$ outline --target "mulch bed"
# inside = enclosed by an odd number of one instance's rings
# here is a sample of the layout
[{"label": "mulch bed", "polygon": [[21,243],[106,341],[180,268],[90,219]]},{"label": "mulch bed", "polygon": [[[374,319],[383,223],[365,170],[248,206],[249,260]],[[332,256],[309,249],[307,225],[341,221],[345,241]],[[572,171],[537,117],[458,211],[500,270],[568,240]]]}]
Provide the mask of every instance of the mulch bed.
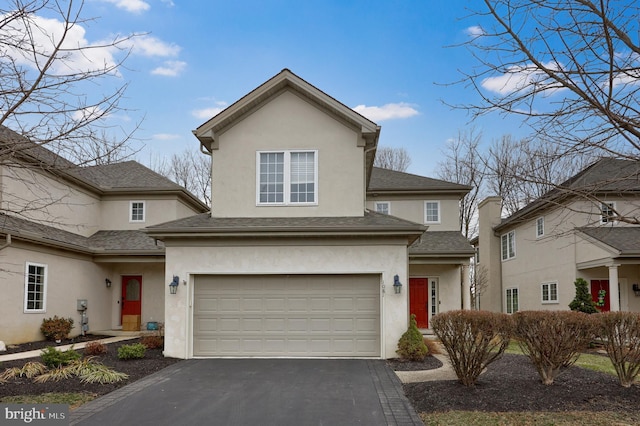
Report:
[{"label": "mulch bed", "polygon": [[433,356],[430,355],[425,357],[424,361],[420,362],[413,361],[409,361],[397,358],[386,360],[389,367],[395,371],[413,371],[430,370],[439,368],[443,366],[442,362]]},{"label": "mulch bed", "polygon": [[491,364],[474,387],[466,387],[456,381],[439,381],[408,384],[403,385],[405,393],[418,412],[443,412],[452,410],[498,412],[523,411],[603,411],[628,412],[640,410],[640,386],[635,385],[630,388],[621,387],[616,376],[576,367],[571,367],[561,373],[552,386],[542,385],[537,372],[526,356],[521,355],[505,354],[501,359]]},{"label": "mulch bed", "polygon": [[[96,356],[95,360],[113,368],[117,371],[130,375],[127,380],[112,384],[84,383],[77,378],[62,380],[58,382],[34,383],[32,379],[23,378],[17,378],[5,383],[0,383],[0,397],[16,395],[35,395],[52,392],[84,392],[97,395],[102,395],[106,394],[182,360],[164,357],[161,349],[147,349],[144,359],[120,360],[117,356],[117,350],[121,345],[139,343],[139,338],[116,343],[106,344],[107,350],[105,354]],[[0,372],[12,367],[21,367],[26,361],[40,361],[39,357],[24,360],[7,361],[0,363]],[[24,350],[42,349],[37,347],[41,342],[30,343],[30,349]],[[51,346],[51,342],[46,342],[42,347]],[[83,353],[82,348],[77,351]]]},{"label": "mulch bed", "polygon": [[7,345],[6,351],[0,352],[0,355],[43,349],[50,346],[60,346],[108,338],[109,336],[87,334],[84,336],[80,335],[74,338],[64,339],[59,343],[52,341],[45,340],[14,345]]}]

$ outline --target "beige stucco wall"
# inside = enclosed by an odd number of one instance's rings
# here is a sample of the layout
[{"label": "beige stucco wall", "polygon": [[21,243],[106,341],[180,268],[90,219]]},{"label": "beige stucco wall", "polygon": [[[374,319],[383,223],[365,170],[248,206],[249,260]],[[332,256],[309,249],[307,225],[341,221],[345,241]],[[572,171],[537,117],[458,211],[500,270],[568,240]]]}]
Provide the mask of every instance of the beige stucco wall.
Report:
[{"label": "beige stucco wall", "polygon": [[23,169],[4,166],[0,168],[2,175],[0,192],[2,192],[2,209],[11,212],[19,212],[22,217],[42,222],[47,225],[73,232],[87,237],[99,230],[100,214],[100,200],[96,195],[71,185],[67,182],[54,180],[42,173],[29,169]]},{"label": "beige stucco wall", "polygon": [[[290,91],[285,91],[218,136],[219,149],[212,152],[213,202],[212,215],[216,217],[289,217],[336,216],[363,216],[364,176],[363,170],[364,152],[363,147],[358,147],[359,137],[358,133]],[[318,202],[316,206],[256,206],[256,152],[260,151],[300,149],[317,150],[318,162]]]},{"label": "beige stucco wall", "polygon": [[386,195],[375,196],[370,194],[367,198],[366,205],[368,209],[375,211],[375,202],[390,202],[390,214],[394,216],[421,224],[425,224],[425,201],[440,201],[440,223],[426,223],[430,231],[460,231],[459,212],[459,197],[454,195],[415,196],[405,195],[407,196],[396,195],[392,196]]},{"label": "beige stucco wall", "polygon": [[407,258],[406,241],[399,240],[375,245],[359,245],[352,241],[339,241],[326,245],[279,245],[275,242],[268,245],[257,246],[215,247],[189,246],[186,242],[177,247],[168,242],[165,282],[169,283],[174,275],[180,276],[180,281],[187,280],[187,285],[180,284],[177,295],[169,295],[168,285],[165,286],[165,355],[180,358],[192,357],[191,327],[192,313],[192,294],[193,276],[199,274],[356,274],[381,274],[381,308],[382,358],[396,357],[397,342],[408,326],[408,294],[405,290],[400,296],[393,293],[393,275],[398,274],[402,283],[407,283]]},{"label": "beige stucco wall", "polygon": [[[187,206],[174,196],[105,196],[102,202],[101,213],[101,230],[136,230],[144,227],[153,225],[194,215],[198,213]],[[145,222],[130,222],[130,201],[145,201]]]},{"label": "beige stucco wall", "polygon": [[479,203],[479,255],[480,261],[477,266],[483,270],[486,275],[486,287],[479,299],[479,305],[480,309],[496,312],[503,312],[502,299],[502,269],[500,249],[500,238],[494,234],[493,227],[500,223],[501,213],[501,200],[497,197],[490,197]]}]

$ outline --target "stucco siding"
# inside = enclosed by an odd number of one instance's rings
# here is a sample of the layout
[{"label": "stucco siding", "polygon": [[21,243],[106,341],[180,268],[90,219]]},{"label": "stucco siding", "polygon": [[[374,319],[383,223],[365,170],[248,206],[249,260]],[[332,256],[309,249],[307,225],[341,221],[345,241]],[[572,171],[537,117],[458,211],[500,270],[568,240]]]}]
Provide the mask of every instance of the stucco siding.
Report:
[{"label": "stucco siding", "polygon": [[[165,292],[165,312],[166,318],[165,341],[165,355],[185,359],[192,356],[191,332],[193,276],[200,274],[237,274],[248,275],[275,274],[380,274],[382,281],[380,285],[382,358],[394,358],[398,340],[407,327],[408,315],[408,295],[406,291],[399,295],[392,293],[393,275],[398,274],[402,283],[407,283],[407,247],[399,242],[376,245],[354,245],[353,240],[346,245],[326,245],[286,246],[282,245],[231,247],[190,247],[185,244],[178,247],[168,246],[165,282],[169,283],[174,275],[180,276],[180,285],[176,295],[169,295],[167,285]],[[188,285],[182,284],[184,279]]]},{"label": "stucco siding", "polygon": [[[174,196],[107,196],[102,202],[102,206],[101,213],[102,217],[101,230],[136,230],[149,226],[197,214],[198,212],[190,209]],[[131,201],[143,201],[145,206],[145,218],[144,222],[134,222],[130,221],[131,209]]]},{"label": "stucco siding", "polygon": [[[216,217],[270,217],[363,216],[364,182],[363,164],[364,160],[364,149],[358,146],[359,136],[356,131],[289,91],[285,91],[218,136],[220,148],[212,152],[213,187],[212,194],[213,204],[212,215]],[[318,177],[317,206],[256,206],[256,156],[258,151],[286,150],[317,150]]]},{"label": "stucco siding", "polygon": [[[390,203],[390,214],[400,218],[422,224],[426,224],[431,231],[456,231],[460,230],[459,214],[459,198],[455,196],[393,196],[378,195],[380,196],[368,196],[366,204],[367,208],[375,212],[375,202],[386,201]],[[440,219],[439,223],[425,223],[425,201],[438,201],[440,205]]]}]

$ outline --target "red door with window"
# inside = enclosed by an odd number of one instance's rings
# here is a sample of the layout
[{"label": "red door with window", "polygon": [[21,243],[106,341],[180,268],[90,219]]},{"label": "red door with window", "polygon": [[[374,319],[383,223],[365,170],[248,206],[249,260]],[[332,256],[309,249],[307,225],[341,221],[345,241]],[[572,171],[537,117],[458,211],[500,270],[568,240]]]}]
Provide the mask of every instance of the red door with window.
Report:
[{"label": "red door with window", "polygon": [[141,315],[141,303],[142,281],[142,276],[122,276],[121,314],[121,324],[123,315]]},{"label": "red door with window", "polygon": [[591,280],[591,291],[592,299],[596,304],[597,308],[602,312],[608,312],[610,308],[609,280]]},{"label": "red door with window", "polygon": [[409,278],[410,313],[415,315],[418,328],[428,328],[428,278]]}]

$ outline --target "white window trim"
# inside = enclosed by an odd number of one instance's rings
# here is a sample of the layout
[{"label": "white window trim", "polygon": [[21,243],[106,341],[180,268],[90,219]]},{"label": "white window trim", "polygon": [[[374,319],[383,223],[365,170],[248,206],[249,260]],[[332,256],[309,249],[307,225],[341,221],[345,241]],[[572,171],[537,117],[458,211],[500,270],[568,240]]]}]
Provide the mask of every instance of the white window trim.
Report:
[{"label": "white window trim", "polygon": [[[541,303],[544,304],[557,304],[559,303],[558,298],[558,285],[557,281],[548,281],[550,282],[545,282],[541,284]],[[556,291],[556,299],[551,299],[551,285],[555,285]],[[544,287],[548,285],[548,290],[549,300],[544,301]]]},{"label": "white window trim", "polygon": [[[424,223],[427,224],[440,224],[441,222],[441,204],[439,200],[425,200],[424,203]],[[437,203],[438,219],[437,221],[428,221],[427,218],[427,203]]]},{"label": "white window trim", "polygon": [[[516,235],[515,230],[513,230],[501,235],[500,239],[501,243],[500,249],[501,255],[501,260],[503,261],[507,261],[515,258],[517,254],[516,245]],[[503,245],[503,241],[502,239],[506,236],[507,238],[507,251],[506,256],[508,257],[504,257],[503,248],[502,243]],[[511,234],[513,235],[512,240],[513,250],[513,254],[511,257],[508,249],[509,245],[509,239]]]},{"label": "white window trim", "polygon": [[[48,265],[32,262],[26,262],[25,269],[24,296],[23,313],[46,313],[47,292],[48,284]],[[27,309],[28,299],[29,271],[29,266],[44,267],[44,278],[42,296],[42,309]]]},{"label": "white window trim", "polygon": [[[510,315],[520,310],[519,295],[519,288],[517,287],[507,287],[504,294],[505,300],[505,313],[509,314]],[[518,295],[518,307],[516,311],[514,312],[509,312],[509,309],[513,310],[513,306],[509,307],[507,300],[507,293],[510,289],[512,292],[512,301],[513,299],[513,290],[517,290],[516,291]]]},{"label": "white window trim", "polygon": [[614,219],[607,218],[605,222],[605,219],[603,213],[602,205],[606,205],[610,206],[611,209],[615,211],[616,209],[616,203],[614,202],[601,202],[600,209],[600,224],[612,224],[616,222],[616,220]]},{"label": "white window trim", "polygon": [[[296,149],[294,150],[274,150],[256,151],[256,206],[262,207],[275,206],[317,206],[319,198],[318,163],[318,150],[308,149]],[[309,152],[314,153],[314,183],[315,185],[314,202],[290,202],[291,192],[290,184],[291,176],[291,170],[290,161],[291,153],[304,153]],[[265,202],[260,202],[260,155],[269,153],[284,153],[284,175],[283,188],[284,192],[283,197],[284,201],[280,203],[276,202],[271,203]]]},{"label": "white window trim", "polygon": [[[144,223],[146,220],[146,202],[143,200],[131,200],[129,203],[129,212],[128,210],[129,218],[129,222],[132,223]],[[142,220],[134,220],[133,217],[133,204],[135,203],[142,203]]]},{"label": "white window trim", "polygon": [[374,203],[374,209],[377,213],[378,211],[378,205],[387,205],[387,214],[391,215],[391,202],[387,201],[377,201],[375,202]]},{"label": "white window trim", "polygon": [[[540,216],[542,217],[538,217],[535,222],[535,226],[536,238],[540,238],[544,236],[545,234],[545,229],[544,216]],[[539,221],[542,221],[542,231],[543,232],[539,233],[539,229],[538,225]]]}]

